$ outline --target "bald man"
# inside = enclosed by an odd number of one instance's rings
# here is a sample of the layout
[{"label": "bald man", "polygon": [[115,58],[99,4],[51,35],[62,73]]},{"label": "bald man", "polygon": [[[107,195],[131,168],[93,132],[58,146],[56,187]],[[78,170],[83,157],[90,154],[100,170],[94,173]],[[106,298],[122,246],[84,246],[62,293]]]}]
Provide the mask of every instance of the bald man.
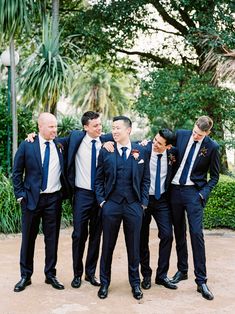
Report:
[{"label": "bald man", "polygon": [[33,273],[33,265],[35,242],[39,229],[40,222],[42,221],[42,230],[44,235],[45,249],[45,266],[44,270],[45,276],[45,283],[50,284],[56,289],[62,290],[65,287],[56,279],[56,271],[57,253],[61,214],[61,207],[62,199],[66,191],[66,182],[64,170],[64,160],[63,155],[66,147],[56,141],[57,129],[57,121],[54,115],[47,113],[43,113],[39,115],[38,121],[39,135],[35,137],[34,142],[23,141],[20,145],[15,155],[13,171],[13,182],[15,197],[21,206],[22,212],[22,238],[20,258],[20,264],[21,278],[14,288],[15,293],[25,290],[26,286],[31,285],[31,277]]}]

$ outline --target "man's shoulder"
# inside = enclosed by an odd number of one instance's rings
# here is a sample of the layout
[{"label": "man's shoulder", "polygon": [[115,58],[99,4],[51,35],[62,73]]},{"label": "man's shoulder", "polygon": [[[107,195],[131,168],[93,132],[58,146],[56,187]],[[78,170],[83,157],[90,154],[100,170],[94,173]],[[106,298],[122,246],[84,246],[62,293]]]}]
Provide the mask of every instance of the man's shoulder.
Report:
[{"label": "man's shoulder", "polygon": [[203,144],[209,145],[210,146],[215,149],[219,149],[219,145],[217,141],[213,139],[208,136],[205,138],[205,140]]}]

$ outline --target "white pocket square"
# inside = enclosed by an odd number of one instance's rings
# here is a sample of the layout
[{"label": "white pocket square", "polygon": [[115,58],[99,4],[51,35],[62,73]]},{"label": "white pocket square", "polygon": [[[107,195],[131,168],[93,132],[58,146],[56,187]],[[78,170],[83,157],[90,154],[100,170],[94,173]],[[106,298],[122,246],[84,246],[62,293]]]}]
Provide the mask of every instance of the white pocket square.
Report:
[{"label": "white pocket square", "polygon": [[137,163],[140,164],[144,163],[144,160],[142,159]]}]

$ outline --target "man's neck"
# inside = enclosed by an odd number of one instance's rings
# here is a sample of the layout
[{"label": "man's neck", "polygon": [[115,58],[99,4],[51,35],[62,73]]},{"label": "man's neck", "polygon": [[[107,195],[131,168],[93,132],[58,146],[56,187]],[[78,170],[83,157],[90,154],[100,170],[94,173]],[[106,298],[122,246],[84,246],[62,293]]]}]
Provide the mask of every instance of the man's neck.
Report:
[{"label": "man's neck", "polygon": [[122,145],[120,146],[125,146],[129,144],[130,143],[130,139],[128,139],[130,138],[126,139],[122,141],[117,142],[117,144]]}]

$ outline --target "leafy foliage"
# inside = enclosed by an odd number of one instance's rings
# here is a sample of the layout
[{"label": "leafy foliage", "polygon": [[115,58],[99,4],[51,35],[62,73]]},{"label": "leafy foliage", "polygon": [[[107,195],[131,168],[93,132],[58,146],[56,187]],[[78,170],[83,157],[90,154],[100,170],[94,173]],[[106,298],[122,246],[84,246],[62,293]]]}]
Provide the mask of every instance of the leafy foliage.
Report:
[{"label": "leafy foliage", "polygon": [[206,206],[204,214],[204,227],[209,229],[214,228],[230,228],[235,230],[235,192],[234,194],[235,188],[235,178],[231,178],[226,176],[222,176],[219,182],[213,190]]},{"label": "leafy foliage", "polygon": [[[136,104],[136,108],[139,113],[147,115],[149,119],[153,134],[160,128],[165,127],[169,127],[173,129],[178,128],[191,128],[198,116],[205,114],[212,116],[214,120],[213,136],[218,142],[222,143],[223,135],[223,131],[220,127],[222,122],[223,130],[235,131],[235,104],[234,106],[235,93],[226,88],[218,87],[213,86],[210,82],[211,77],[208,74],[200,75],[194,71],[181,66],[176,66],[156,71],[152,71],[141,84],[140,95]],[[232,145],[232,139],[224,143]]]}]

